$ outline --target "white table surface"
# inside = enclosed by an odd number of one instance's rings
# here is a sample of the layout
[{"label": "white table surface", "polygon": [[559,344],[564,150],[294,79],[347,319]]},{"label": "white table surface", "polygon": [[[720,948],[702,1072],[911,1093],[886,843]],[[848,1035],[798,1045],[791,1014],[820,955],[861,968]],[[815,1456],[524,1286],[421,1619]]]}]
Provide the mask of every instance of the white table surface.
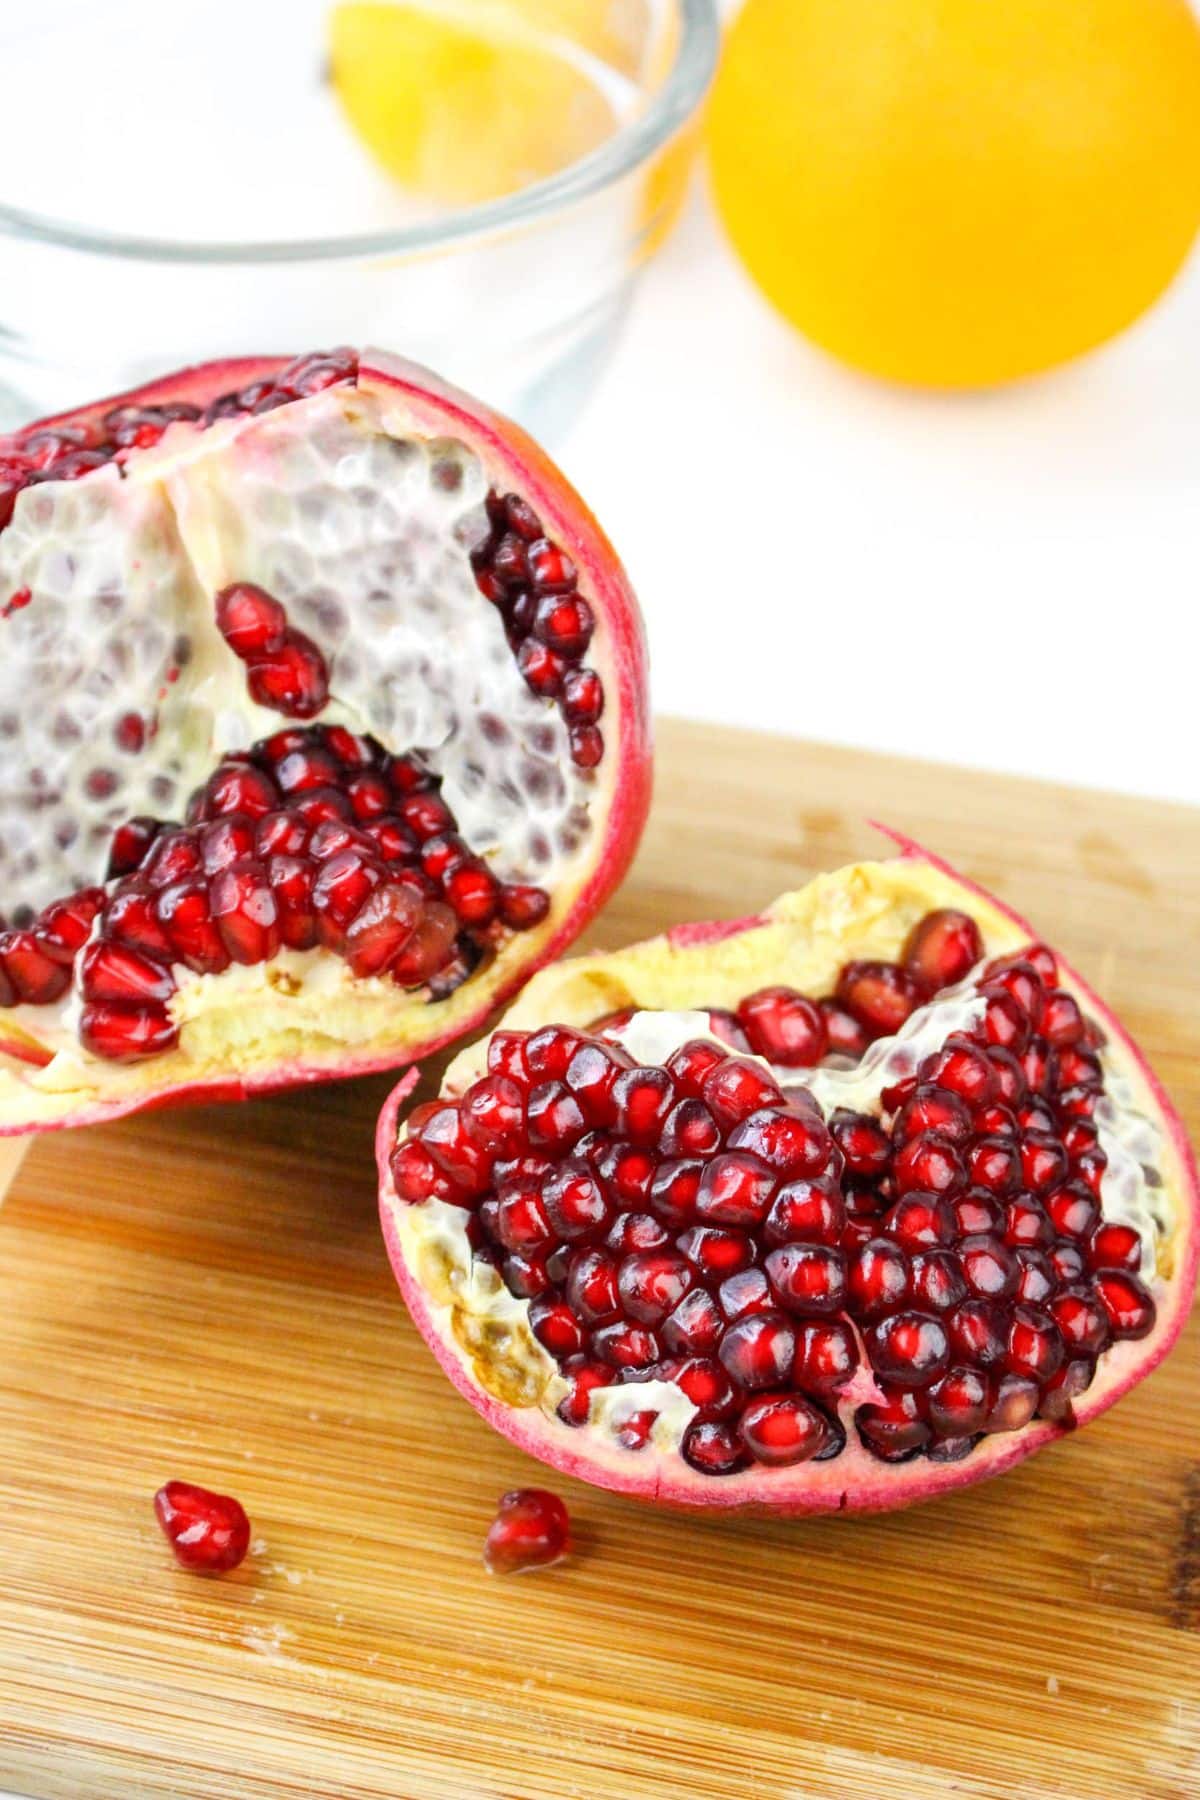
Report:
[{"label": "white table surface", "polygon": [[617,356],[559,454],[622,552],[648,617],[655,703],[660,710],[973,765],[1200,803],[1200,760],[1196,748],[1200,511],[1200,266],[1196,262],[1160,307],[1111,348],[1047,379],[992,394],[946,398],[900,391],[859,379],[814,351],[770,310],[723,241],[701,182],[681,227],[644,279]]}]

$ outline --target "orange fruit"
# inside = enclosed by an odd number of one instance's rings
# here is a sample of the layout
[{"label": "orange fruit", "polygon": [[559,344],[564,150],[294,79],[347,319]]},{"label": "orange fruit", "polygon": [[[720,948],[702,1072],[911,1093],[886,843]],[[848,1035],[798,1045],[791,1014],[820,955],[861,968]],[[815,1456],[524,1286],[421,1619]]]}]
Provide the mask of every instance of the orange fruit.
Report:
[{"label": "orange fruit", "polygon": [[1050,368],[1109,339],[1151,306],[1179,269],[1200,226],[1200,28],[1187,0],[749,0],[729,36],[709,118],[710,161],[718,209],[749,272],[782,313],[819,345],[861,370],[903,382],[949,388],[995,384]]}]

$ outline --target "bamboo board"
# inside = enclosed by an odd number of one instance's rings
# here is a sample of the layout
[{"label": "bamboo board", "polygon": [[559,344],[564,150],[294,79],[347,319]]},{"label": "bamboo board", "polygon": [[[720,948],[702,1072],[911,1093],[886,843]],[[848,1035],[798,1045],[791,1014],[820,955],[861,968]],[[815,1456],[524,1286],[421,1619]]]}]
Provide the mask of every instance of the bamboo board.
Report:
[{"label": "bamboo board", "polygon": [[[665,1515],[563,1480],[580,1542],[572,1563],[513,1583],[487,1577],[478,1555],[497,1494],[543,1473],[485,1427],[438,1373],[393,1290],[376,1225],[370,1130],[388,1083],[374,1080],[233,1108],[166,1113],[37,1142],[0,1215],[0,1785],[41,1800],[231,1800],[307,1796],[330,1800],[1143,1800],[1193,1800],[1200,1790],[1200,1335],[1194,1326],[1164,1370],[1098,1424],[998,1481],[899,1516],[809,1522]],[[928,843],[1035,918],[1127,1018],[1195,1130],[1200,1126],[1200,813],[691,725],[663,726],[656,812],[635,872],[591,937],[612,944],[686,918],[747,911],[814,872],[878,848],[864,816],[883,817]],[[256,1549],[236,1577],[207,1582],[177,1571],[151,1518],[150,1495],[173,1473],[240,1494],[255,1520]]]}]

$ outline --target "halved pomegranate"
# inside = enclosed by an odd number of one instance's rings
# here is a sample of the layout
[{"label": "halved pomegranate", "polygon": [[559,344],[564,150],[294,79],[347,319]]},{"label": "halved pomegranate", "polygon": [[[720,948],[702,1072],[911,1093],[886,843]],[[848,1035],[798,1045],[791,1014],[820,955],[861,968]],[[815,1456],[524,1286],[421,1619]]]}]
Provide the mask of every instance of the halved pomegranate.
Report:
[{"label": "halved pomegranate", "polygon": [[413,1317],[451,1379],[498,1430],[555,1468],[637,1496],[675,1503],[808,1510],[893,1508],[999,1472],[1103,1410],[1158,1363],[1178,1336],[1193,1295],[1200,1227],[1196,1172],[1179,1120],[1128,1036],[1086,985],[1019,917],[912,844],[897,858],[827,874],[753,919],[684,927],[624,951],[569,960],[537,976],[497,1030],[451,1064],[441,1096],[399,1122],[403,1090],[387,1104],[378,1133],[382,1220],[394,1269]]},{"label": "halved pomegranate", "polygon": [[378,352],[328,354],[200,367],[0,440],[0,754],[0,1134],[105,1118],[183,1094],[214,1098],[407,1063],[468,1031],[575,936],[624,873],[646,819],[650,778],[645,656],[638,608],[610,546],[565,480],[523,432],[419,368]]}]

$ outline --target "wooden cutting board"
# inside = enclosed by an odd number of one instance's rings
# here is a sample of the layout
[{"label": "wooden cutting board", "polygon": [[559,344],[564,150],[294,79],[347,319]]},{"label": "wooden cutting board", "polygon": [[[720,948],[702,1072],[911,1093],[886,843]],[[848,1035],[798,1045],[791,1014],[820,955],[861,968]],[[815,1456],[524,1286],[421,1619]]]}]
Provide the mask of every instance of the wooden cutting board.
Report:
[{"label": "wooden cutting board", "polygon": [[[37,1143],[0,1217],[0,1785],[45,1800],[307,1796],[346,1800],[1196,1800],[1200,1781],[1200,1332],[1193,1328],[1163,1370],[1095,1426],[998,1481],[899,1516],[809,1522],[661,1514],[563,1480],[580,1541],[573,1563],[514,1582],[487,1577],[478,1553],[498,1493],[544,1474],[483,1424],[441,1377],[394,1291],[376,1225],[371,1129],[388,1084],[379,1079],[225,1109],[164,1113]],[[689,917],[748,911],[818,870],[877,849],[866,815],[895,822],[1034,917],[1124,1014],[1195,1130],[1200,1124],[1200,813],[693,725],[663,726],[656,812],[634,874],[591,937],[612,944]],[[206,1582],[176,1569],[150,1515],[152,1491],[174,1473],[238,1493],[253,1515],[258,1545],[236,1577]]]}]

